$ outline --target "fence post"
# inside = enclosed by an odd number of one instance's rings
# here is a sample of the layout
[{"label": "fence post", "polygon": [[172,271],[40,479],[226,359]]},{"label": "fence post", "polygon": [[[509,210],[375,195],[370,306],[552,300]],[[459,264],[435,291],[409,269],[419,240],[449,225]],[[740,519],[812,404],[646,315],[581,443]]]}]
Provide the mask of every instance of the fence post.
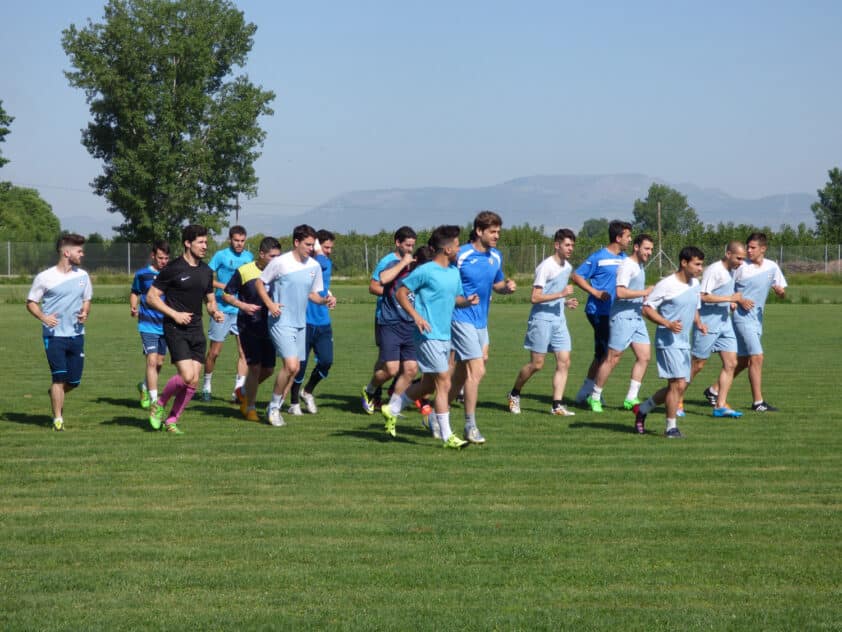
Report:
[{"label": "fence post", "polygon": [[8,276],[11,276],[11,242],[7,240],[7,272]]},{"label": "fence post", "polygon": [[537,267],[537,244],[533,244],[533,267]]},{"label": "fence post", "polygon": [[366,273],[370,271],[368,252],[367,241],[364,241],[364,247],[365,265]]},{"label": "fence post", "polygon": [[828,244],[826,244],[825,247],[825,274],[829,273],[828,272]]},{"label": "fence post", "polygon": [[127,242],[127,275],[131,276],[131,243]]},{"label": "fence post", "polygon": [[780,245],[780,255],[778,264],[781,270],[783,270],[783,262],[784,264],[783,257],[783,245]]}]

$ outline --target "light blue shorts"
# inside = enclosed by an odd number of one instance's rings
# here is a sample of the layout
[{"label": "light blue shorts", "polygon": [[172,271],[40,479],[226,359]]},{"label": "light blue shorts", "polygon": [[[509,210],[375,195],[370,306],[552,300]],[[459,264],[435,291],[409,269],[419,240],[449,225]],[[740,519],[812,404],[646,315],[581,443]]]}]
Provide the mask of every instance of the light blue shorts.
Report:
[{"label": "light blue shorts", "polygon": [[748,320],[734,321],[734,329],[736,336],[738,356],[742,356],[763,355],[763,349],[761,342],[762,332],[762,322]]},{"label": "light blue shorts", "polygon": [[525,349],[538,353],[544,353],[572,350],[572,341],[565,321],[557,320],[530,319],[527,324],[527,330],[523,345]]},{"label": "light blue shorts", "polygon": [[465,361],[484,357],[483,349],[489,344],[488,328],[478,328],[471,324],[460,321],[453,321],[451,328],[451,345],[457,361]]},{"label": "light blue shorts", "polygon": [[733,328],[729,325],[717,332],[711,332],[707,334],[701,334],[698,330],[694,330],[694,334],[692,350],[692,356],[696,358],[707,359],[714,353],[723,352],[737,352],[738,348],[737,341]]},{"label": "light blue shorts", "polygon": [[428,339],[420,341],[416,340],[417,354],[417,361],[419,369],[424,373],[443,373],[449,371],[449,358],[451,346],[451,340],[439,340]]},{"label": "light blue shorts", "polygon": [[166,341],[163,334],[159,334],[144,332],[140,332],[141,341],[142,341],[143,354],[146,355],[153,354],[166,355],[167,351]]},{"label": "light blue shorts", "polygon": [[239,333],[237,326],[237,321],[238,313],[231,314],[223,312],[225,317],[223,321],[218,323],[211,318],[208,333],[208,338],[213,342],[223,342],[228,334],[237,336]]},{"label": "light blue shorts", "polygon": [[666,379],[677,379],[682,378],[689,382],[691,377],[691,354],[689,348],[680,348],[671,347],[664,349],[656,348],[656,358],[659,377]]},{"label": "light blue shorts", "polygon": [[650,344],[650,340],[647,328],[644,320],[640,317],[623,317],[617,316],[610,319],[610,329],[608,347],[616,351],[623,351],[628,348],[631,344]]},{"label": "light blue shorts", "polygon": [[277,356],[283,358],[298,357],[300,361],[305,361],[307,357],[306,340],[306,327],[299,328],[295,327],[281,326],[277,324],[270,328],[270,336],[276,351]]}]

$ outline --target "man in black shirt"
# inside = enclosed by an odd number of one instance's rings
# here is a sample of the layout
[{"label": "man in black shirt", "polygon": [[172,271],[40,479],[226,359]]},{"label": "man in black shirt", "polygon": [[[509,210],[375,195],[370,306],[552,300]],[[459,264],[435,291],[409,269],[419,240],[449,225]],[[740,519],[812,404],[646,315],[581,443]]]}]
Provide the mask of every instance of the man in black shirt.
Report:
[{"label": "man in black shirt", "polygon": [[147,294],[147,304],[164,315],[163,329],[165,338],[171,353],[172,362],[176,365],[177,374],[171,378],[156,401],[151,404],[149,422],[154,429],[161,429],[166,405],[171,397],[175,397],[172,409],[164,424],[166,430],[174,434],[183,434],[177,425],[179,417],[193,396],[197,387],[205,357],[206,344],[202,324],[202,302],[206,301],[208,314],[219,323],[225,316],[218,310],[213,290],[213,272],[202,260],[207,250],[207,229],[199,225],[188,225],[182,230],[183,255],[168,264],[159,274]]}]

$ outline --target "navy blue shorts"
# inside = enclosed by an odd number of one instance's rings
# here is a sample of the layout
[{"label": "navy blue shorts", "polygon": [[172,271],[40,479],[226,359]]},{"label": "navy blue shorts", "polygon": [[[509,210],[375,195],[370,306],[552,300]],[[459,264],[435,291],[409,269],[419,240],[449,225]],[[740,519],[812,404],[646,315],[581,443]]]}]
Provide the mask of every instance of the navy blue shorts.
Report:
[{"label": "navy blue shorts", "polygon": [[594,330],[594,358],[598,361],[602,361],[607,354],[610,336],[610,315],[591,314],[587,314],[587,317]]},{"label": "navy blue shorts", "polygon": [[51,371],[53,383],[65,383],[75,386],[80,384],[84,365],[84,335],[69,337],[52,337],[44,338],[44,343],[46,354]]},{"label": "navy blue shorts", "polygon": [[417,352],[414,339],[415,325],[410,322],[402,322],[394,324],[381,325],[380,331],[381,339],[379,358],[379,362],[404,361],[417,361]]},{"label": "navy blue shorts", "polygon": [[206,343],[205,336],[200,324],[196,326],[183,327],[165,321],[164,326],[164,336],[171,355],[172,363],[187,360],[193,360],[201,363],[205,363]]},{"label": "navy blue shorts", "polygon": [[246,361],[249,366],[259,365],[268,368],[274,368],[276,365],[276,355],[275,348],[271,339],[268,335],[268,328],[265,336],[250,331],[244,328],[239,335]]},{"label": "navy blue shorts", "polygon": [[166,341],[163,334],[159,335],[154,333],[140,332],[143,350],[144,355],[155,354],[162,355],[166,355],[167,351]]}]

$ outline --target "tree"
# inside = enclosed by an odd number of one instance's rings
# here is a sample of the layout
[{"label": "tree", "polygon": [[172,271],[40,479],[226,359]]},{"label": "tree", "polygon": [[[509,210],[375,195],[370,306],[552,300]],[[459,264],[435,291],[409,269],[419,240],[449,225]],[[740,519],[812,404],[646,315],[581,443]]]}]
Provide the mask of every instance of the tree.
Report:
[{"label": "tree", "polygon": [[53,242],[60,233],[60,222],[53,212],[51,206],[33,189],[14,186],[9,186],[0,190],[0,241],[35,242]]},{"label": "tree", "polygon": [[92,182],[93,190],[108,201],[108,211],[122,214],[124,222],[115,229],[126,239],[148,242],[160,237],[177,243],[183,223],[201,223],[217,233],[226,225],[237,194],[255,195],[257,180],[253,166],[265,137],[257,118],[273,113],[269,106],[275,95],[250,83],[246,76],[231,77],[234,67],[245,65],[256,28],[227,0],[108,0],[102,23],[89,22],[83,29],[72,25],[63,32],[62,45],[76,71],[64,73],[72,86],[84,89],[93,119],[82,133],[82,142],[93,156],[103,161],[103,173]]},{"label": "tree", "polygon": [[686,196],[668,186],[654,183],[650,186],[646,200],[635,200],[633,214],[633,221],[635,232],[648,232],[657,238],[658,222],[657,215],[659,201],[661,205],[661,227],[663,235],[678,235],[684,237],[699,233],[705,229],[695,211],[688,203]]},{"label": "tree", "polygon": [[816,232],[817,236],[824,239],[826,243],[842,243],[842,171],[838,168],[834,168],[828,171],[829,180],[825,187],[817,191],[819,200],[811,205],[811,209],[816,219]]},{"label": "tree", "polygon": [[[2,100],[0,100],[0,143],[5,142],[5,136],[10,132],[9,125],[13,122],[14,118],[6,113],[2,105]],[[3,158],[1,150],[0,152],[0,168],[10,161],[7,159]]]},{"label": "tree", "polygon": [[605,218],[592,218],[585,221],[578,236],[580,238],[602,240],[607,240],[608,236],[609,220]]}]

